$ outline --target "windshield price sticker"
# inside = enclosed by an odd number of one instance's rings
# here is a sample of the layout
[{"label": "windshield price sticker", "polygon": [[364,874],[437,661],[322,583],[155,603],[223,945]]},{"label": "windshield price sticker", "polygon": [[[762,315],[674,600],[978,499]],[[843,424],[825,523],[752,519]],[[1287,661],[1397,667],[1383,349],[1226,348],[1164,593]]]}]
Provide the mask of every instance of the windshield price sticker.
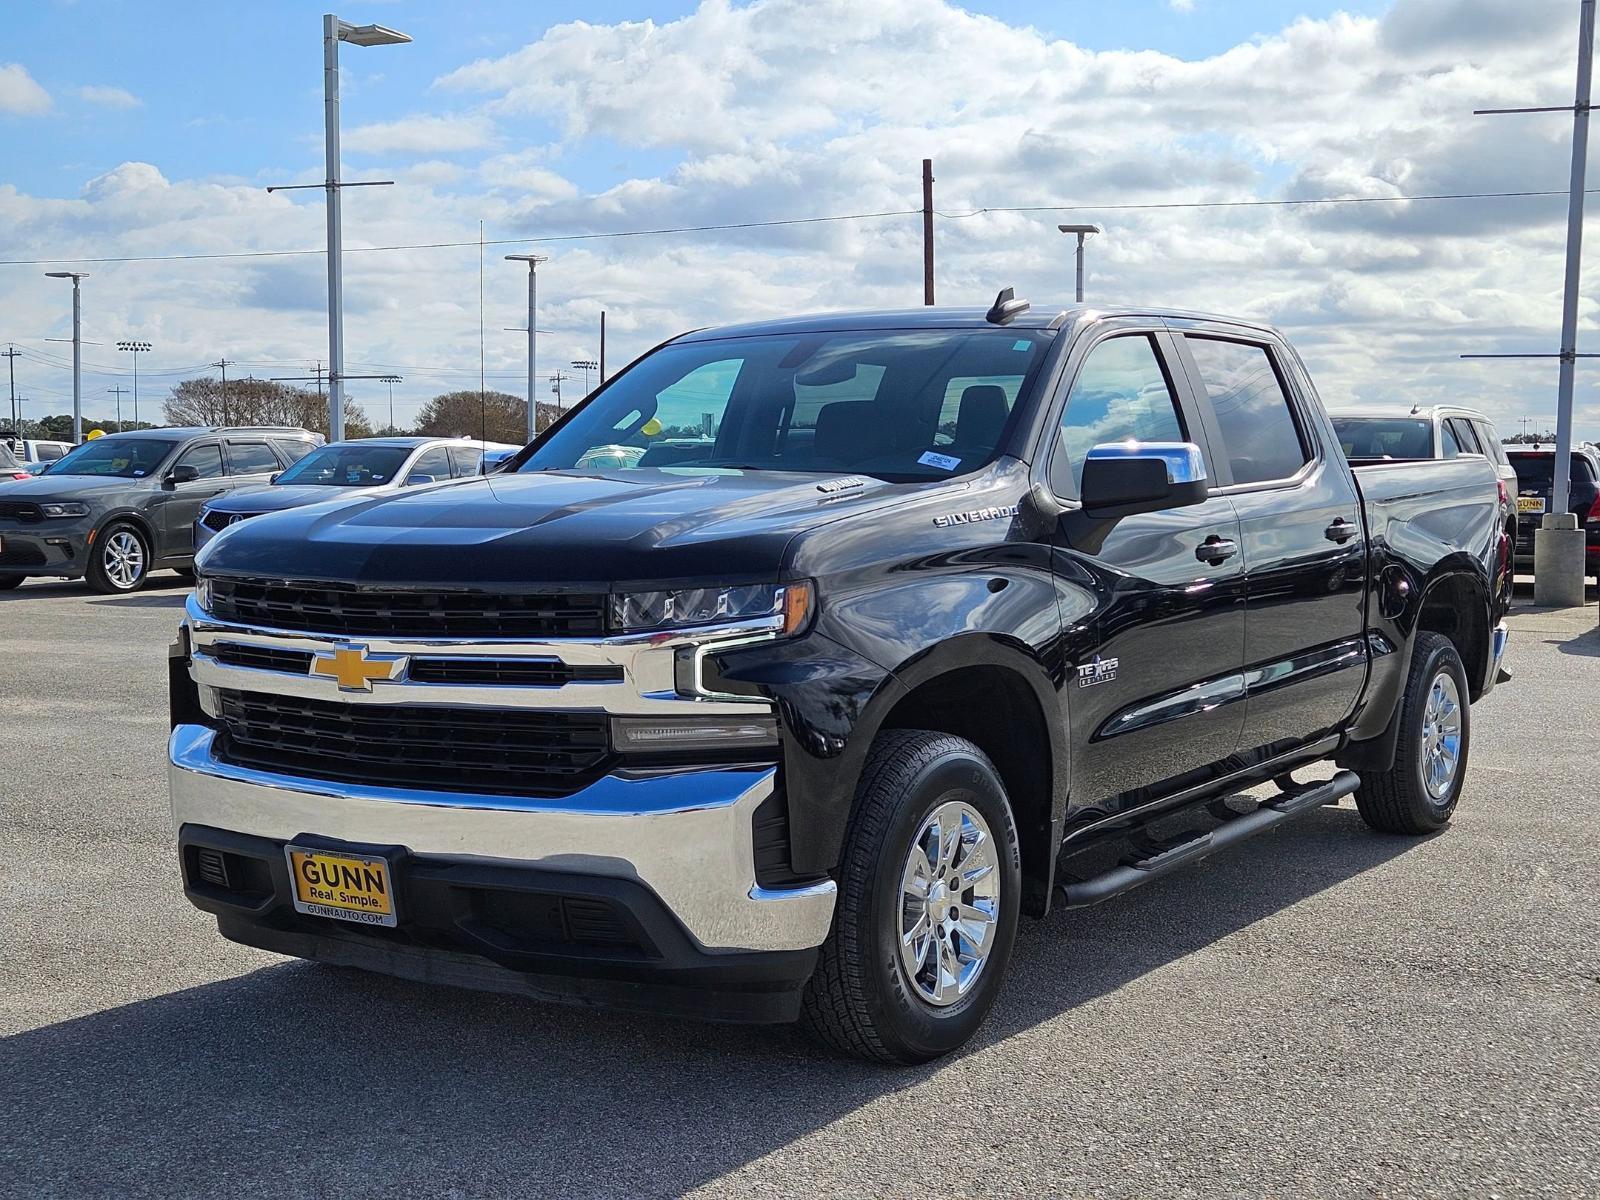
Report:
[{"label": "windshield price sticker", "polygon": [[948,471],[953,471],[960,465],[961,459],[937,453],[931,450],[922,454],[917,461],[921,465],[936,467]]}]

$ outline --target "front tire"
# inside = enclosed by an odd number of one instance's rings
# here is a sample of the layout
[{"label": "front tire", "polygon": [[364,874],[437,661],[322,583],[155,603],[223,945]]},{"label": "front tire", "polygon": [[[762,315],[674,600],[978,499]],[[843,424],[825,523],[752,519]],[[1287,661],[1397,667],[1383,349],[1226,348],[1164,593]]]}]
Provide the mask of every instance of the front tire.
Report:
[{"label": "front tire", "polygon": [[145,586],[150,569],[151,551],[148,541],[135,525],[123,522],[109,525],[96,540],[91,553],[86,579],[92,589],[103,594],[126,594],[138,591]]},{"label": "front tire", "polygon": [[11,590],[15,589],[21,586],[26,577],[19,575],[9,575],[5,576],[0,576],[0,591]]},{"label": "front tire", "polygon": [[801,1020],[815,1037],[843,1053],[886,1063],[913,1065],[956,1050],[978,1030],[997,994],[1015,941],[1021,888],[1020,850],[1012,811],[998,772],[979,748],[965,739],[929,731],[895,730],[875,742],[861,778],[840,869],[834,925],[805,993]]},{"label": "front tire", "polygon": [[1470,746],[1470,706],[1466,673],[1454,645],[1440,634],[1417,633],[1408,681],[1397,718],[1401,723],[1394,764],[1389,771],[1364,773],[1356,799],[1359,812],[1370,827],[1383,832],[1414,835],[1434,833],[1449,823],[1465,782]]}]

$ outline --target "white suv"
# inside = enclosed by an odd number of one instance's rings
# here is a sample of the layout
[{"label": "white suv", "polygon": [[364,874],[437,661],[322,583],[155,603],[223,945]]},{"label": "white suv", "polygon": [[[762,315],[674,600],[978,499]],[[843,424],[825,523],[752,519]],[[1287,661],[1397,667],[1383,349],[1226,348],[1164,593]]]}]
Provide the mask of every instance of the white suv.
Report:
[{"label": "white suv", "polygon": [[1393,407],[1334,409],[1329,412],[1343,451],[1353,464],[1428,459],[1448,459],[1464,454],[1483,455],[1492,462],[1510,497],[1518,494],[1517,477],[1492,421],[1480,412],[1465,407],[1441,406],[1412,406],[1408,411]]}]

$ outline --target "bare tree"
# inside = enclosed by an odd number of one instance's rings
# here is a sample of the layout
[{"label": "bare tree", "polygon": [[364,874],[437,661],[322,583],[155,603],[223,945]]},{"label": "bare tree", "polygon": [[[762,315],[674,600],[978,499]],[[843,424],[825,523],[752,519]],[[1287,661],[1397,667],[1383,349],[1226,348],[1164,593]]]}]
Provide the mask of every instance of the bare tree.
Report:
[{"label": "bare tree", "polygon": [[[463,436],[519,445],[526,441],[527,400],[505,392],[467,390],[439,394],[426,403],[417,417],[416,431],[419,435],[448,437]],[[539,429],[545,429],[556,417],[556,407],[540,403],[538,407]]]},{"label": "bare tree", "polygon": [[[180,426],[193,425],[286,426],[303,428],[326,435],[328,431],[327,401],[316,392],[271,381],[248,378],[228,381],[225,395],[220,380],[204,377],[185,380],[175,385],[163,405],[167,423]],[[360,407],[347,399],[345,406],[346,437],[371,437],[371,423]]]}]

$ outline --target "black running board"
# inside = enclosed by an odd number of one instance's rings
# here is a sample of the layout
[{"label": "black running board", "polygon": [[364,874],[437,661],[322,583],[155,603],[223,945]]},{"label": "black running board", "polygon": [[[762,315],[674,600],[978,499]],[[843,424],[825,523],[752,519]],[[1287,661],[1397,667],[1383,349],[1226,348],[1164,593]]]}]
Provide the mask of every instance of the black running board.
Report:
[{"label": "black running board", "polygon": [[1234,816],[1219,827],[1191,838],[1152,856],[1122,864],[1088,880],[1057,884],[1056,891],[1061,905],[1071,908],[1090,906],[1119,895],[1312,810],[1333,803],[1357,791],[1360,780],[1354,772],[1341,770],[1328,780],[1283,793],[1262,803],[1256,810]]}]

